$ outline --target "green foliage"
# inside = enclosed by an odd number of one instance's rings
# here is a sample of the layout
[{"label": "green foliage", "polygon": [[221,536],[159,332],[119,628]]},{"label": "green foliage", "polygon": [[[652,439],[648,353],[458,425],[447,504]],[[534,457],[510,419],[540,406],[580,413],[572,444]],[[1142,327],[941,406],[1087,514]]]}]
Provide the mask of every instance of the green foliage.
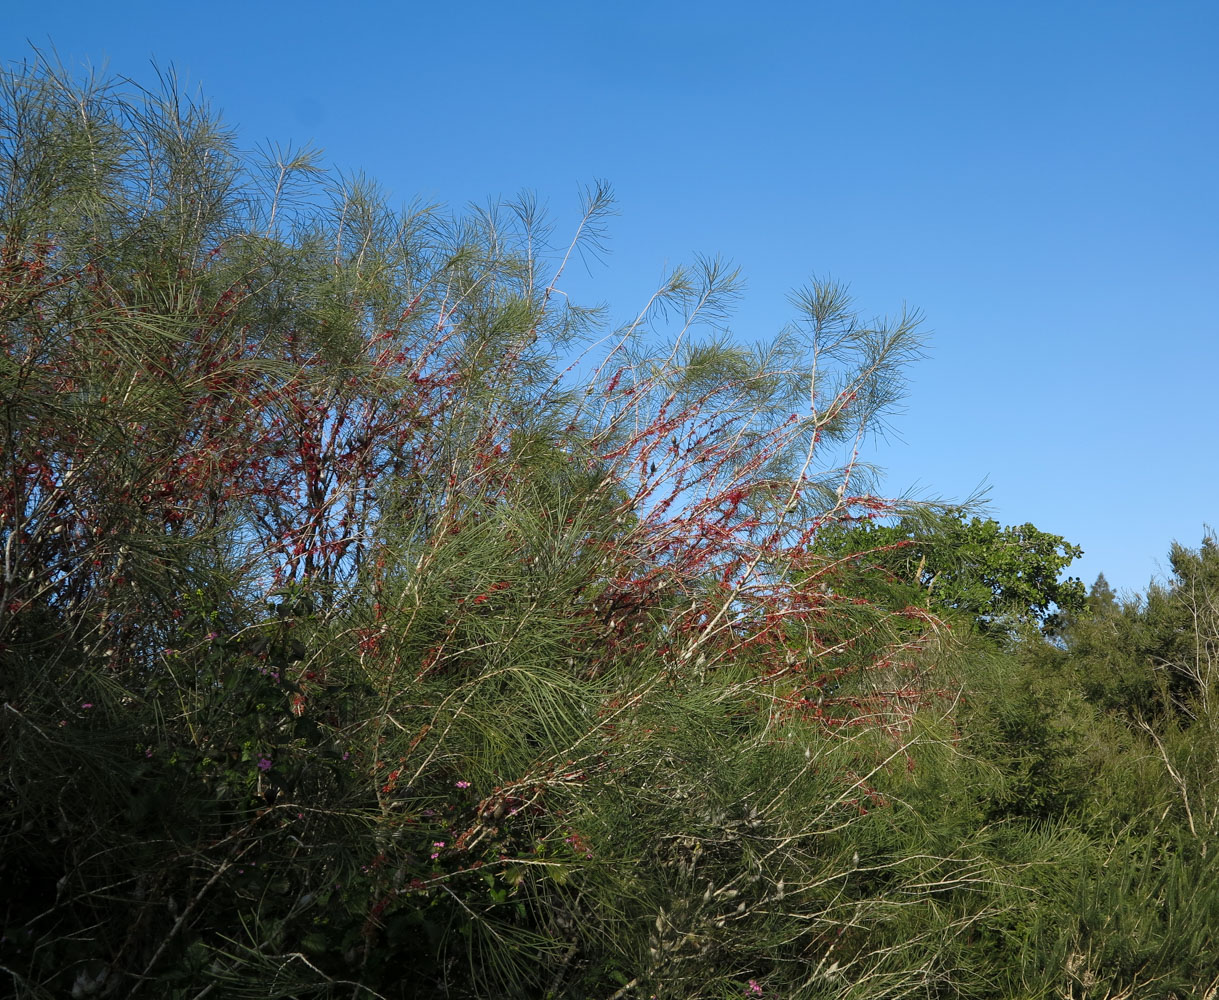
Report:
[{"label": "green foliage", "polygon": [[1085,609],[1085,589],[1077,578],[1060,579],[1063,570],[1083,551],[1059,536],[1040,531],[1031,524],[1003,527],[996,522],[949,512],[933,517],[907,517],[891,524],[870,522],[824,535],[823,542],[826,554],[842,562],[834,584],[853,591],[864,581],[875,590],[885,578],[922,593],[923,600],[932,606],[958,611],[970,617],[981,630],[996,633],[1032,625],[1049,635],[1059,631],[1067,618]]},{"label": "green foliage", "polygon": [[[587,191],[577,241],[552,261],[539,254],[546,226],[530,198],[448,219],[434,211],[390,212],[370,184],[331,182],[307,149],[242,158],[217,118],[173,89],[138,95],[38,64],[0,77],[0,431],[6,443],[0,499],[0,758],[6,763],[0,801],[1,971],[15,996],[578,998],[1180,996],[1215,988],[1217,751],[1211,664],[1217,549],[1173,550],[1174,583],[1117,608],[1099,585],[1060,643],[1040,639],[1083,604],[1078,582],[1057,579],[1077,550],[1056,536],[893,505],[862,492],[862,469],[824,466],[819,445],[865,432],[898,396],[903,365],[917,354],[917,315],[865,324],[839,284],[816,280],[794,297],[799,319],[774,342],[744,349],[716,333],[739,280],[719,259],[676,270],[600,359],[571,366],[565,354],[598,320],[556,293],[565,260],[582,247],[596,254],[612,199],[603,185]],[[898,525],[856,527],[867,514],[903,514]]]},{"label": "green foliage", "polygon": [[1109,711],[1119,711],[1134,721],[1170,717],[1185,723],[1214,716],[1219,680],[1219,546],[1209,532],[1195,551],[1174,543],[1169,554],[1172,576],[1166,583],[1153,583],[1143,599],[1118,604],[1098,587],[1089,599],[1098,612],[1073,624],[1068,633],[1069,646],[1085,692],[1092,701]]}]

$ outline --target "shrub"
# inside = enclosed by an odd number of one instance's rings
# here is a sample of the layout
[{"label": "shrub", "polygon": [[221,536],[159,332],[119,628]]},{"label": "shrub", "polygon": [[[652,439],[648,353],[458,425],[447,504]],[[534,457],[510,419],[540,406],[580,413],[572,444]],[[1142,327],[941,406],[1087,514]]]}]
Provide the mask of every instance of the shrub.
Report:
[{"label": "shrub", "polygon": [[[576,241],[553,260],[542,256],[544,224],[529,198],[459,217],[388,210],[373,187],[328,179],[309,151],[272,149],[261,161],[243,157],[217,118],[173,89],[137,92],[36,63],[3,76],[0,244],[0,344],[6,467],[0,492],[6,787],[0,832],[7,897],[3,963],[19,994],[230,995],[543,995],[618,987],[711,996],[738,979],[792,984],[854,924],[835,886],[849,852],[837,834],[866,814],[874,772],[901,757],[936,619],[845,600],[802,583],[821,528],[894,509],[865,492],[861,468],[831,469],[820,459],[826,442],[856,439],[896,396],[918,318],[864,324],[840,286],[818,280],[796,295],[800,319],[770,345],[745,350],[715,332],[738,276],[717,259],[674,270],[638,317],[572,364],[597,319],[557,293],[566,257],[598,242],[612,199],[601,184],[586,192]],[[825,719],[812,708],[826,677],[851,675],[855,700]],[[854,932],[838,954],[874,955]]]}]

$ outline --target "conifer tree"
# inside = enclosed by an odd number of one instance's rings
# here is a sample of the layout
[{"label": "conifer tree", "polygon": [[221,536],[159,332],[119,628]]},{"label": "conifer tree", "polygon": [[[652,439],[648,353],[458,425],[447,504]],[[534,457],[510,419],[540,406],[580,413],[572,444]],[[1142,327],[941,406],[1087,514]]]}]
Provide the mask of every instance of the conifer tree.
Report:
[{"label": "conifer tree", "polygon": [[1090,614],[1107,614],[1116,609],[1117,605],[1117,599],[1116,595],[1110,586],[1103,572],[1100,572],[1088,592],[1087,603]]}]

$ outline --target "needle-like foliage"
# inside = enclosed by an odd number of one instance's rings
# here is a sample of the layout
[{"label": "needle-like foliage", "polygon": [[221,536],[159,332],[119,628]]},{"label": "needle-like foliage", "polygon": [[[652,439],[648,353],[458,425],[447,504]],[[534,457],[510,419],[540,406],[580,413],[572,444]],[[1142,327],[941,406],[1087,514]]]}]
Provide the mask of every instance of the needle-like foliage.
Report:
[{"label": "needle-like foliage", "polygon": [[769,342],[745,347],[721,333],[740,278],[719,258],[675,269],[633,319],[615,329],[566,299],[559,281],[573,256],[600,257],[613,196],[603,183],[586,190],[572,241],[560,245],[530,197],[450,216],[437,209],[390,210],[373,183],[324,173],[316,151],[273,146],[246,156],[216,117],[166,79],[156,91],[69,76],[41,60],[0,75],[0,591],[2,971],[19,997],[633,997],[999,995],[1023,975],[1047,983],[1078,958],[1079,939],[1054,937],[1060,960],[1038,970],[970,947],[1045,938],[1021,913],[1031,892],[1059,915],[1076,886],[1062,875],[1064,859],[1091,859],[1086,839],[990,825],[978,799],[1007,780],[1002,766],[959,745],[958,710],[971,648],[928,603],[844,592],[818,542],[823,531],[906,509],[874,496],[857,458],[859,443],[900,394],[903,366],[918,354],[918,315],[865,322],[838,283],[815,281],[795,296],[796,320]]}]

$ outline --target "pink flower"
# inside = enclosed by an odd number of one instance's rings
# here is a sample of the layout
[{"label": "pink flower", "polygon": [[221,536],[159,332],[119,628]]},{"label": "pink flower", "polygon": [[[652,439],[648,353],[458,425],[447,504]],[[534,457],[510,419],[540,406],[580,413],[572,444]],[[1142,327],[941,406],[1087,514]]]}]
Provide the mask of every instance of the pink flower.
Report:
[{"label": "pink flower", "polygon": [[457,788],[462,789],[466,789],[470,787],[470,782],[462,780],[458,780],[455,784]]},{"label": "pink flower", "polygon": [[81,703],[81,708],[86,710],[90,709],[94,707],[93,703],[89,702]]},{"label": "pink flower", "polygon": [[755,979],[750,979],[747,984],[746,994],[750,996],[761,996],[763,992],[762,988]]}]

